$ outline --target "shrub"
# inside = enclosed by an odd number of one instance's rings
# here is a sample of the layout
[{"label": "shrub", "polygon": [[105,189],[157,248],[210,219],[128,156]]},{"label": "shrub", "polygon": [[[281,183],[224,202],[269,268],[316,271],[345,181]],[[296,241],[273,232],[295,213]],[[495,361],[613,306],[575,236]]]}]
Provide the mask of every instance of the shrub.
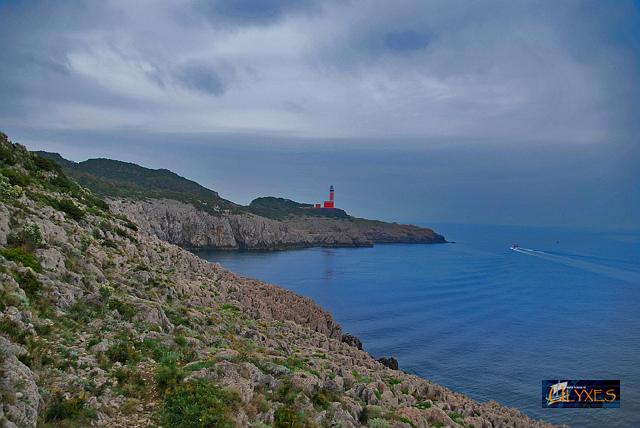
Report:
[{"label": "shrub", "polygon": [[4,256],[6,259],[23,265],[23,266],[32,268],[35,272],[41,272],[42,268],[40,264],[36,258],[32,254],[21,248],[8,248],[0,250],[0,255]]},{"label": "shrub", "polygon": [[141,397],[145,390],[145,383],[139,371],[128,367],[121,367],[115,371],[115,377],[118,381],[118,385],[117,388],[118,392],[127,397]]},{"label": "shrub", "polygon": [[181,335],[177,335],[173,337],[175,342],[178,346],[182,347],[186,346],[187,342],[185,337]]},{"label": "shrub", "polygon": [[44,242],[38,224],[27,224],[17,233],[11,234],[8,238],[8,244],[15,246],[20,246],[24,247],[28,251],[32,251],[42,246]]},{"label": "shrub", "polygon": [[8,178],[11,185],[16,186],[27,187],[31,182],[31,178],[27,175],[13,168],[5,168],[0,171],[4,176]]},{"label": "shrub", "polygon": [[129,362],[136,362],[139,358],[139,352],[135,348],[134,344],[128,340],[120,340],[107,351],[107,357],[113,362],[119,362],[125,364]]},{"label": "shrub", "polygon": [[432,405],[433,404],[429,401],[418,401],[415,405],[414,407],[421,409],[427,409],[431,407]]},{"label": "shrub", "polygon": [[275,392],[274,397],[275,400],[289,405],[294,403],[301,392],[300,390],[294,387],[289,379],[285,379],[280,385]]},{"label": "shrub", "polygon": [[156,370],[155,377],[156,385],[159,391],[164,394],[168,390],[173,388],[181,382],[184,376],[183,371],[177,367],[175,361],[171,361],[163,364],[159,366]]},{"label": "shrub", "polygon": [[111,310],[115,309],[125,320],[129,321],[135,316],[136,312],[136,308],[132,305],[128,303],[115,299],[110,299],[107,307]]},{"label": "shrub", "polygon": [[449,415],[450,418],[455,422],[460,425],[466,426],[465,425],[464,420],[464,416],[461,414],[457,412],[450,412]]},{"label": "shrub", "polygon": [[29,299],[33,301],[36,297],[41,285],[37,278],[35,274],[30,271],[23,272],[18,272],[14,273],[14,278],[18,283]]},{"label": "shrub", "polygon": [[60,168],[53,160],[35,154],[32,159],[35,167],[42,170],[59,172]]},{"label": "shrub", "polygon": [[385,419],[379,418],[374,418],[376,419],[371,419],[368,423],[368,427],[373,428],[387,428],[389,427],[389,423]]},{"label": "shrub", "polygon": [[188,383],[179,385],[172,390],[165,396],[160,419],[163,426],[181,428],[212,427],[231,428],[236,426],[232,416],[239,406],[240,399],[237,393],[220,387],[209,380],[199,379]]},{"label": "shrub", "polygon": [[281,405],[276,411],[274,417],[274,428],[303,428],[303,421],[300,413],[295,410],[296,409],[289,405]]},{"label": "shrub", "polygon": [[372,382],[372,378],[368,376],[360,374],[360,373],[353,369],[352,374],[355,379],[356,383],[360,383],[367,384]]},{"label": "shrub", "polygon": [[92,417],[93,415],[90,409],[85,408],[85,403],[83,399],[79,398],[64,399],[63,395],[56,395],[45,413],[45,421],[49,422],[54,421],[59,421],[67,419],[75,419],[81,416],[88,417]]},{"label": "shrub", "polygon": [[57,202],[57,208],[62,211],[69,215],[72,219],[76,220],[80,220],[84,217],[85,213],[82,209],[77,206],[71,199],[66,198]]},{"label": "shrub", "polygon": [[338,395],[325,390],[318,390],[312,395],[311,400],[314,405],[323,410],[327,410],[332,402],[340,401]]},{"label": "shrub", "polygon": [[21,196],[22,192],[22,188],[16,185],[12,185],[10,181],[7,177],[0,173],[0,199],[3,200],[15,199]]},{"label": "shrub", "polygon": [[379,419],[383,419],[384,411],[380,406],[370,405],[364,407],[361,413],[359,418],[359,422],[363,424],[367,424],[370,420]]},{"label": "shrub", "polygon": [[16,161],[14,151],[12,145],[9,141],[7,136],[5,134],[0,132],[0,162],[9,165],[14,165]]},{"label": "shrub", "polygon": [[230,303],[224,303],[220,308],[221,310],[231,312],[233,313],[240,312],[240,308]]},{"label": "shrub", "polygon": [[304,370],[308,369],[308,366],[306,361],[296,355],[289,355],[283,363],[284,366],[288,368],[292,371],[300,370]]}]

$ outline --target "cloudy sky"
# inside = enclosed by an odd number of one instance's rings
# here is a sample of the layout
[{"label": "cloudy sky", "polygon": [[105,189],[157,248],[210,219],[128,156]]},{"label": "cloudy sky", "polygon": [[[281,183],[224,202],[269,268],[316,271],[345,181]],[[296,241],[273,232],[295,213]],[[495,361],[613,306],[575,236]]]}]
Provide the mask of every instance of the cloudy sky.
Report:
[{"label": "cloudy sky", "polygon": [[219,191],[224,196],[243,204],[260,195],[278,195],[311,202],[322,199],[329,183],[340,189],[338,204],[357,214],[401,221],[530,224],[589,227],[640,227],[640,186],[638,137],[640,121],[640,2],[622,1],[432,1],[192,0],[20,1],[0,0],[0,129],[30,148],[57,151],[69,158],[108,157],[137,162],[150,167],[166,167]]}]

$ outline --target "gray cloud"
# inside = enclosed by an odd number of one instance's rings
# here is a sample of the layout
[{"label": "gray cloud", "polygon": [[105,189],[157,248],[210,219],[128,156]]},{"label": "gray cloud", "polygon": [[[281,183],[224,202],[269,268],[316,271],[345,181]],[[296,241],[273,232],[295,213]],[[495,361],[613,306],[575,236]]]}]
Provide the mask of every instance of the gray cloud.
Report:
[{"label": "gray cloud", "polygon": [[[94,2],[80,0],[30,3],[19,1],[1,4],[0,47],[4,54],[0,91],[9,101],[0,108],[0,120],[17,125],[17,116],[35,126],[81,128],[136,127],[176,132],[183,128],[207,132],[260,132],[317,137],[408,136],[474,136],[583,143],[628,138],[639,130],[633,112],[640,101],[639,36],[634,24],[640,17],[634,2],[618,2],[614,8],[595,2],[480,2],[420,1],[326,2],[275,0],[258,1],[199,1],[142,3],[117,0]],[[294,111],[291,103],[305,107]]]},{"label": "gray cloud", "polygon": [[396,31],[388,32],[384,37],[384,42],[387,48],[396,51],[409,51],[423,49],[429,44],[429,37],[412,30],[406,30],[404,31]]},{"label": "gray cloud", "polygon": [[256,25],[260,26],[271,25],[280,21],[290,14],[303,13],[308,13],[319,8],[320,2],[313,0],[262,0],[258,1],[250,0],[220,0],[214,1],[200,0],[195,3],[196,11],[199,12],[215,26],[222,24],[243,25]]},{"label": "gray cloud", "polygon": [[[0,3],[0,128],[15,139],[32,146],[75,154],[126,158],[129,149],[139,140],[139,161],[163,139],[191,149],[199,159],[183,159],[184,171],[192,171],[209,146],[221,151],[221,141],[230,141],[237,151],[228,150],[230,162],[245,160],[245,167],[276,177],[263,184],[273,189],[286,187],[307,171],[314,173],[299,185],[310,186],[331,168],[326,151],[350,150],[349,155],[338,156],[343,183],[353,183],[355,209],[369,215],[372,183],[390,193],[439,203],[420,204],[404,218],[414,220],[423,213],[434,218],[491,219],[491,207],[506,198],[513,201],[505,215],[534,221],[542,215],[534,203],[555,204],[567,214],[559,223],[603,222],[607,217],[637,225],[638,202],[631,183],[638,183],[637,167],[640,95],[640,14],[637,2],[487,0],[479,2],[441,0],[347,1],[197,1],[62,0],[32,2],[18,0]],[[237,186],[226,190],[240,201],[250,196]],[[221,177],[192,177],[218,188]],[[538,182],[550,187],[559,182],[557,194],[545,195]],[[260,163],[266,158],[272,166],[284,161],[288,167],[273,171]],[[405,189],[408,179],[421,183],[415,193]],[[162,159],[179,163],[174,151]],[[290,197],[310,197],[300,188]],[[530,202],[518,196],[519,192],[536,196]],[[107,141],[114,145],[109,153],[101,153]],[[369,173],[372,165],[386,177]],[[591,218],[581,219],[580,214],[594,211]],[[510,184],[516,174],[519,188]],[[263,186],[253,196],[268,192]],[[606,159],[602,171],[597,159]],[[544,171],[544,180],[534,173]]]},{"label": "gray cloud", "polygon": [[189,88],[207,93],[212,95],[219,96],[225,92],[225,86],[222,80],[215,70],[204,65],[194,64],[196,65],[189,65],[182,68],[177,77]]}]

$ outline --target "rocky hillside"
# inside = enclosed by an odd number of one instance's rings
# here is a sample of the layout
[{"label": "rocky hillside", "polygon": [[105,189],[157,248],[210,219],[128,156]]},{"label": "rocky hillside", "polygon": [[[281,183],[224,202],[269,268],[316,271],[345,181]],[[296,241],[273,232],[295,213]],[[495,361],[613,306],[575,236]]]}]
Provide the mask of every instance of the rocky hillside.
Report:
[{"label": "rocky hillside", "polygon": [[11,427],[149,427],[267,427],[513,427],[547,426],[494,402],[478,403],[426,380],[392,369],[393,361],[378,362],[360,348],[358,339],[344,334],[333,318],[310,300],[275,286],[235,275],[216,264],[210,264],[180,248],[140,231],[135,221],[113,211],[97,198],[65,177],[58,165],[38,157],[0,135],[0,426]]},{"label": "rocky hillside", "polygon": [[249,206],[241,206],[220,197],[217,193],[166,170],[152,170],[133,164],[105,159],[93,159],[78,163],[69,161],[54,153],[37,152],[41,155],[56,162],[65,172],[99,196],[106,198],[114,211],[132,218],[140,225],[141,231],[158,237],[171,243],[190,249],[242,249],[269,250],[317,246],[338,247],[352,247],[371,246],[375,243],[445,243],[445,238],[430,229],[354,218],[341,209],[313,210],[311,204],[305,204],[281,198],[267,197],[254,199]]}]

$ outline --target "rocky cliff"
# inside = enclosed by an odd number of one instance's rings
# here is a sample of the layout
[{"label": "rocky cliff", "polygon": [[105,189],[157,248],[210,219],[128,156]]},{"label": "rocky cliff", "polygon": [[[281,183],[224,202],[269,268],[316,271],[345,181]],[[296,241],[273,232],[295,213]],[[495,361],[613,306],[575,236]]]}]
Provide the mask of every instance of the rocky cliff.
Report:
[{"label": "rocky cliff", "polygon": [[91,159],[78,163],[67,160],[55,153],[37,152],[38,154],[56,162],[65,172],[99,196],[106,198],[114,211],[134,218],[144,232],[154,235],[168,242],[190,249],[239,249],[270,250],[316,246],[347,247],[371,246],[376,242],[393,243],[445,243],[445,238],[430,229],[355,218],[340,209],[322,210],[311,210],[312,205],[274,197],[257,198],[247,206],[241,206],[223,198],[217,193],[170,171],[149,169],[135,164],[107,159]]},{"label": "rocky cliff", "polygon": [[279,220],[272,219],[249,213],[227,213],[214,215],[196,208],[191,204],[169,199],[148,199],[142,200],[109,198],[108,201],[113,211],[128,216],[141,226],[141,230],[174,244],[191,249],[280,249],[316,246],[339,247],[354,247],[371,246],[376,242],[399,243],[440,243],[445,242],[444,238],[430,229],[413,226],[395,224],[351,218],[332,218],[309,216],[288,216]]},{"label": "rocky cliff", "polygon": [[142,232],[134,220],[114,211],[86,190],[66,178],[58,167],[10,143],[0,134],[0,427],[69,427],[92,426],[117,427],[357,427],[540,427],[548,425],[493,402],[479,403],[420,378],[386,367],[359,348],[357,338],[344,334],[331,316],[310,300],[273,285],[235,275],[149,233]]}]

